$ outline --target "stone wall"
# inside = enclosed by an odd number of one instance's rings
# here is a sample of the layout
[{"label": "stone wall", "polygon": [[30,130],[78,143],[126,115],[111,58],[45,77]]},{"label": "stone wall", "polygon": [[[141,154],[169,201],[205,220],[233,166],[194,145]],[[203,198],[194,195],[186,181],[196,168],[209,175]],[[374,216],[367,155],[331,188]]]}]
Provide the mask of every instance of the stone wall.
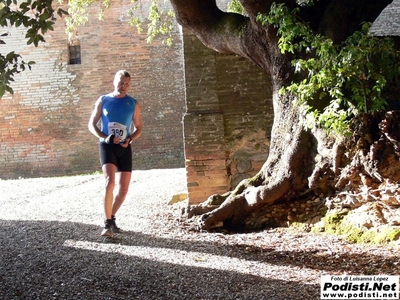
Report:
[{"label": "stone wall", "polygon": [[206,200],[208,196],[215,194],[221,194],[235,187],[241,180],[251,177],[258,172],[268,156],[269,142],[269,136],[273,122],[272,97],[270,78],[253,63],[245,59],[232,55],[222,55],[205,47],[190,32],[184,32],[184,41],[185,70],[186,88],[186,112],[184,118],[184,140],[189,198],[191,203],[198,203]]},{"label": "stone wall", "polygon": [[133,143],[134,153],[134,169],[169,168],[184,167],[182,116],[184,112],[184,99],[185,95],[183,65],[182,41],[178,26],[174,35],[176,43],[171,47],[165,47],[159,40],[149,45],[146,41],[146,36],[138,34],[135,28],[129,25],[127,14],[131,1],[113,1],[112,8],[106,11],[104,22],[98,20],[99,7],[94,4],[89,22],[79,30],[78,37],[81,49],[82,63],[74,65],[69,64],[68,43],[63,20],[57,20],[54,31],[45,35],[46,42],[38,47],[25,45],[24,30],[9,28],[10,35],[3,38],[7,44],[0,49],[3,54],[13,51],[20,53],[25,61],[37,61],[30,71],[25,71],[15,77],[14,95],[6,94],[0,101],[0,150],[1,178],[71,175],[92,172],[100,169],[98,155],[97,140],[87,131],[87,123],[94,104],[98,96],[113,90],[112,80],[115,72],[120,69],[127,69],[132,75],[131,93],[142,105],[143,132],[142,137]]}]

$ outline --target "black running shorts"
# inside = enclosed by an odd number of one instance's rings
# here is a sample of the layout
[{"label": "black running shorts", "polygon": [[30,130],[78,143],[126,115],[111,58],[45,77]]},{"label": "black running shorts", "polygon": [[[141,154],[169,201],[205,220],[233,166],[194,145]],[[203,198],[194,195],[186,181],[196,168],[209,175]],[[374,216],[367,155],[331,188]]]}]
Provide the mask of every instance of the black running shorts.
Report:
[{"label": "black running shorts", "polygon": [[117,172],[132,172],[132,152],[131,145],[125,148],[120,146],[119,144],[108,144],[104,142],[99,142],[99,153],[101,165],[102,166],[107,163],[111,163],[117,166]]}]

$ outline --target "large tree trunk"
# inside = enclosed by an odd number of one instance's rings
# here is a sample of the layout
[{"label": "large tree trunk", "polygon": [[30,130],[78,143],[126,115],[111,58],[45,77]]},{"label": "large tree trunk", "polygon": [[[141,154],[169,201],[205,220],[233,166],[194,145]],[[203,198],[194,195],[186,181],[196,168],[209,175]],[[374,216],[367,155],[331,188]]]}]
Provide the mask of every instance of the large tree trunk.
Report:
[{"label": "large tree trunk", "polygon": [[[213,196],[205,202],[189,211],[189,216],[200,214],[197,224],[200,229],[208,230],[220,224],[235,226],[242,226],[245,218],[253,211],[263,206],[283,201],[290,201],[309,191],[332,191],[340,176],[337,170],[342,145],[331,140],[322,132],[305,130],[301,124],[301,116],[290,95],[281,96],[278,92],[281,87],[291,82],[295,75],[290,64],[292,57],[281,54],[278,48],[278,38],[276,28],[269,26],[262,27],[255,19],[258,13],[267,13],[273,2],[283,2],[293,8],[296,4],[295,0],[281,1],[262,0],[256,1],[240,1],[247,11],[248,17],[236,14],[222,12],[216,5],[215,0],[171,0],[178,22],[183,26],[193,31],[206,46],[222,53],[234,53],[250,59],[271,75],[273,90],[274,122],[271,134],[270,155],[262,168],[254,178],[244,181],[233,191],[221,196]],[[302,8],[300,14],[315,30],[328,36],[336,42],[340,42],[359,28],[362,21],[373,21],[391,1],[361,0],[341,0],[337,1],[319,0],[313,8]],[[218,198],[225,201],[216,207],[211,204]]]}]

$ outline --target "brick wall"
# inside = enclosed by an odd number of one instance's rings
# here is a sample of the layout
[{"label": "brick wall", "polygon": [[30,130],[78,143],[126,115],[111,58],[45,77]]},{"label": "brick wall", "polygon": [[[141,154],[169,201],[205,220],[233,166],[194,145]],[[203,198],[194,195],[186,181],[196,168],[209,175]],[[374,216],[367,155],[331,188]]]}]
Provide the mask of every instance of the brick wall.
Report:
[{"label": "brick wall", "polygon": [[10,28],[11,37],[5,38],[7,45],[1,47],[4,53],[13,50],[22,54],[25,61],[33,60],[37,62],[33,69],[19,74],[13,87],[15,92],[14,96],[6,95],[0,100],[0,148],[1,178],[71,175],[91,172],[100,170],[98,158],[97,141],[87,130],[87,123],[95,101],[99,95],[112,91],[112,82],[115,71],[126,68],[132,74],[131,95],[138,99],[142,106],[143,134],[140,139],[134,142],[134,169],[186,167],[190,203],[197,203],[216,193],[225,193],[243,179],[254,175],[266,160],[269,146],[269,135],[273,121],[270,80],[267,75],[250,61],[233,55],[221,55],[205,47],[189,32],[180,33],[176,25],[174,46],[169,48],[156,41],[150,45],[145,42],[146,36],[137,34],[136,30],[128,25],[126,13],[131,1],[113,1],[112,9],[106,11],[104,22],[97,20],[98,7],[93,6],[90,21],[78,31],[83,62],[78,65],[68,65],[68,42],[65,34],[63,21],[57,21],[54,31],[46,36],[46,43],[36,48],[22,44],[24,32]]},{"label": "brick wall", "polygon": [[99,6],[93,6],[90,21],[78,31],[81,49],[82,63],[78,65],[68,65],[68,42],[64,30],[64,20],[57,20],[54,31],[45,36],[47,42],[36,48],[25,44],[23,31],[9,27],[10,36],[4,38],[7,44],[2,46],[2,53],[13,51],[20,53],[25,61],[37,61],[31,71],[26,71],[16,76],[13,86],[15,95],[5,95],[0,101],[0,157],[1,169],[0,178],[30,177],[79,174],[100,170],[98,157],[97,140],[87,131],[87,123],[94,104],[98,96],[113,90],[112,79],[118,69],[127,69],[132,75],[131,93],[142,105],[143,133],[141,138],[133,143],[134,153],[134,169],[184,167],[182,118],[184,111],[184,83],[182,42],[176,25],[175,44],[170,49],[159,42],[147,44],[145,35],[140,35],[127,23],[128,19],[126,13],[131,5],[130,1],[113,1],[112,9],[106,11],[105,21],[97,21]]},{"label": "brick wall", "polygon": [[243,179],[251,177],[258,172],[268,156],[269,142],[269,136],[273,122],[272,97],[270,78],[260,69],[248,60],[232,55],[221,55],[205,47],[190,32],[185,32],[184,37],[185,70],[186,88],[186,112],[184,118],[184,140],[189,198],[191,203],[198,203],[203,201],[213,194],[221,194],[233,188]]}]

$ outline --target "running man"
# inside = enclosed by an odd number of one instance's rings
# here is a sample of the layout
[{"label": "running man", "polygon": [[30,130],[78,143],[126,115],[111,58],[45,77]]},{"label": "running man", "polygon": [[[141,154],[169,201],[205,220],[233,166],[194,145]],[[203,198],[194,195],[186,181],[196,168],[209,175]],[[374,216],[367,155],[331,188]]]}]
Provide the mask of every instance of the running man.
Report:
[{"label": "running man", "polygon": [[[127,94],[130,86],[131,78],[130,74],[124,70],[120,70],[115,75],[113,83],[114,87],[114,91],[108,94],[100,96],[96,102],[89,121],[88,126],[89,131],[99,139],[99,151],[100,161],[105,180],[105,189],[103,197],[105,218],[104,227],[101,233],[102,236],[112,237],[114,233],[118,233],[123,231],[116,225],[116,214],[123,203],[127,195],[131,178],[132,166],[132,154],[131,143],[140,136],[142,132],[141,109],[137,100]],[[118,180],[118,188],[117,193],[114,198],[113,192],[116,184],[116,180]],[[101,120],[101,124],[100,129],[98,125]]]}]

